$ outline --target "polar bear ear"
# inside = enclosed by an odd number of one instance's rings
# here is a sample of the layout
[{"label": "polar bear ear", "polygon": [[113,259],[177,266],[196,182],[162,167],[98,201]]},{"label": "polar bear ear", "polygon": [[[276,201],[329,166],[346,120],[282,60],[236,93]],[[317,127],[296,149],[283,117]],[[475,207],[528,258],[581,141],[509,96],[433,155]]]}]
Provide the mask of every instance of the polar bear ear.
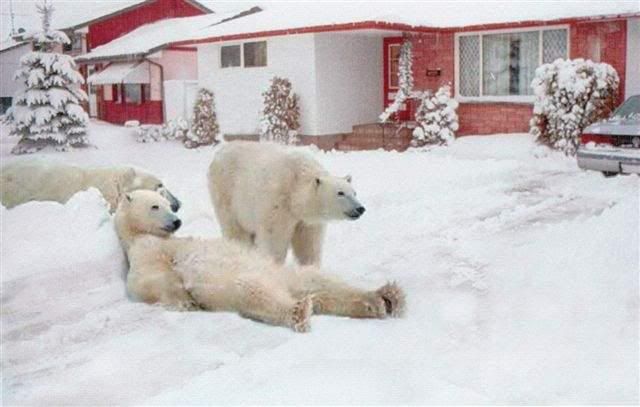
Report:
[{"label": "polar bear ear", "polygon": [[130,194],[126,194],[124,195],[125,197],[127,202],[132,202],[132,198]]},{"label": "polar bear ear", "polygon": [[319,178],[315,178],[315,183],[316,187],[320,185],[321,183],[321,179]]},{"label": "polar bear ear", "polygon": [[352,179],[352,176],[351,175],[347,175],[343,178],[349,183],[351,183]]}]

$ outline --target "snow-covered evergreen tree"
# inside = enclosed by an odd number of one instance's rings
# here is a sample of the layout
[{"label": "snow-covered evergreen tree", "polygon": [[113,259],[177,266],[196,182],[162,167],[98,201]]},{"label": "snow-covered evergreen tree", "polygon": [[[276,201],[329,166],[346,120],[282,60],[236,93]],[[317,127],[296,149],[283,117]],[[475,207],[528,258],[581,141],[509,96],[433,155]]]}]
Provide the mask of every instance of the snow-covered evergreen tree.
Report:
[{"label": "snow-covered evergreen tree", "polygon": [[615,107],[619,84],[619,78],[617,73],[611,65],[582,59],[568,60],[559,59],[551,63],[540,66],[536,71],[531,85],[535,93],[534,115],[530,123],[530,133],[535,136],[538,141],[571,155],[575,154],[579,143],[579,137],[583,129],[596,121],[608,117]]},{"label": "snow-covered evergreen tree", "polygon": [[37,33],[33,37],[35,51],[28,53],[21,58],[21,66],[15,74],[15,79],[24,81],[25,89],[16,93],[13,106],[9,110],[5,119],[10,126],[10,134],[22,137],[11,153],[16,154],[32,153],[48,146],[52,146],[59,150],[66,150],[72,147],[87,145],[87,127],[89,119],[81,104],[87,97],[86,93],[80,88],[83,78],[76,70],[76,65],[71,56],[56,52],[55,47],[70,42],[65,33],[51,29],[52,6],[45,2],[37,7],[42,19],[42,31]]},{"label": "snow-covered evergreen tree", "polygon": [[297,131],[300,126],[299,122],[300,112],[298,101],[298,96],[292,92],[292,84],[287,78],[273,77],[269,88],[262,94],[264,103],[262,114],[260,140],[263,141],[272,141],[287,144],[294,144],[297,140]]},{"label": "snow-covered evergreen tree", "polygon": [[184,134],[184,145],[188,148],[193,148],[204,145],[210,145],[218,142],[219,127],[215,110],[214,99],[213,92],[202,87],[199,91],[194,107],[192,129]]},{"label": "snow-covered evergreen tree", "polygon": [[394,102],[386,108],[384,112],[379,117],[379,121],[383,123],[388,121],[390,117],[396,113],[405,102],[414,96],[413,88],[414,84],[412,66],[413,55],[412,54],[412,44],[409,39],[405,39],[401,47],[398,64],[398,90],[395,95]]},{"label": "snow-covered evergreen tree", "polygon": [[421,102],[416,112],[415,118],[418,125],[414,130],[413,134],[414,140],[414,145],[435,144],[447,144],[454,140],[456,131],[458,130],[458,117],[456,110],[458,106],[458,102],[451,97],[451,89],[450,85],[446,85],[439,88],[435,95],[431,92],[424,92],[421,99]]}]

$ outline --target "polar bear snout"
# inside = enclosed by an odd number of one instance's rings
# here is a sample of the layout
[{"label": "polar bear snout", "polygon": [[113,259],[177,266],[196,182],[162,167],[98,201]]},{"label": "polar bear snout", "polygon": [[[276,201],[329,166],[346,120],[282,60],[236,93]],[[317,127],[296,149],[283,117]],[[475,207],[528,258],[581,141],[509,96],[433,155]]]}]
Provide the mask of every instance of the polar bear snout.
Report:
[{"label": "polar bear snout", "polygon": [[170,221],[164,228],[167,232],[171,233],[174,232],[179,229],[182,223],[181,220],[176,218],[176,219]]},{"label": "polar bear snout", "polygon": [[345,214],[349,219],[354,220],[358,219],[358,218],[364,214],[366,210],[364,206],[359,206],[354,209],[350,211],[345,213]]}]

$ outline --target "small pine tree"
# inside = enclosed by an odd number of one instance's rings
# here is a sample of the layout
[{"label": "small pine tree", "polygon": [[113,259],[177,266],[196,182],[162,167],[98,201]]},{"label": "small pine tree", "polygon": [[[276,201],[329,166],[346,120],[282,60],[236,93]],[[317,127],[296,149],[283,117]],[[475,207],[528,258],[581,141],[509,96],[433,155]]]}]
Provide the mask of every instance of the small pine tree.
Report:
[{"label": "small pine tree", "polygon": [[414,92],[413,90],[414,84],[412,66],[412,62],[413,58],[412,53],[412,43],[409,39],[405,39],[400,50],[398,72],[398,90],[395,95],[394,102],[386,108],[384,112],[379,117],[379,121],[383,123],[387,122],[391,116],[395,114],[405,102],[414,96]]},{"label": "small pine tree", "polygon": [[271,81],[270,87],[262,94],[264,102],[261,121],[261,126],[260,141],[273,141],[286,144],[294,144],[297,140],[297,131],[300,126],[299,122],[300,114],[298,96],[292,92],[292,86],[290,81],[285,78],[274,77]]},{"label": "small pine tree", "polygon": [[16,92],[13,106],[9,110],[5,120],[10,126],[10,134],[22,137],[11,153],[17,154],[32,153],[48,146],[52,146],[61,151],[67,150],[71,147],[87,146],[88,142],[87,137],[88,115],[80,104],[87,99],[86,93],[80,88],[83,78],[77,71],[72,57],[54,51],[55,47],[69,42],[69,38],[62,32],[51,29],[52,6],[45,2],[37,7],[42,19],[42,31],[33,36],[35,51],[27,54],[21,58],[21,66],[15,74],[15,79],[24,81],[26,89]]},{"label": "small pine tree", "polygon": [[451,97],[451,88],[448,84],[439,88],[435,95],[430,92],[425,92],[422,96],[421,102],[416,114],[415,118],[418,125],[413,133],[414,139],[413,144],[417,146],[427,144],[447,144],[454,140],[456,131],[458,130],[458,117],[456,110],[458,106],[458,102]]},{"label": "small pine tree", "polygon": [[204,145],[211,145],[218,142],[219,127],[215,110],[214,99],[213,92],[205,88],[201,88],[198,93],[193,113],[193,120],[191,130],[184,134],[184,145],[188,148],[193,148]]},{"label": "small pine tree", "polygon": [[534,135],[539,142],[560,150],[569,155],[575,155],[579,144],[579,137],[585,127],[597,121],[608,117],[616,105],[619,82],[619,76],[611,65],[604,63],[595,63],[584,59],[566,60],[558,59],[552,63],[543,65],[536,69],[535,76],[531,85],[535,93],[534,115],[530,122],[530,134]]}]

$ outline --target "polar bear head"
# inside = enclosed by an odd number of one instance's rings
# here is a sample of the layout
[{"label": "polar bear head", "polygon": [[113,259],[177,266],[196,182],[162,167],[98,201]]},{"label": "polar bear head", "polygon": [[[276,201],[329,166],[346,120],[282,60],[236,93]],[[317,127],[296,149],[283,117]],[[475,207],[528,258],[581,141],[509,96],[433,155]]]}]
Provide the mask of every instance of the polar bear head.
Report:
[{"label": "polar bear head", "polygon": [[171,208],[174,212],[178,211],[181,205],[181,203],[164,185],[160,179],[150,174],[140,170],[132,168],[128,168],[125,172],[121,179],[121,186],[124,192],[129,192],[139,190],[143,190],[156,191],[166,199],[168,200]]},{"label": "polar bear head", "polygon": [[121,199],[115,214],[115,223],[118,234],[126,248],[136,236],[148,234],[161,237],[167,237],[177,230],[181,225],[181,220],[173,213],[169,201],[157,192],[145,190],[137,190],[125,194]]},{"label": "polar bear head", "polygon": [[315,178],[314,184],[315,192],[315,202],[311,205],[315,213],[313,214],[316,219],[312,219],[311,222],[315,221],[344,220],[342,219],[354,220],[358,219],[365,211],[364,206],[357,200],[355,191],[351,184],[352,176],[340,177],[327,175]]}]

